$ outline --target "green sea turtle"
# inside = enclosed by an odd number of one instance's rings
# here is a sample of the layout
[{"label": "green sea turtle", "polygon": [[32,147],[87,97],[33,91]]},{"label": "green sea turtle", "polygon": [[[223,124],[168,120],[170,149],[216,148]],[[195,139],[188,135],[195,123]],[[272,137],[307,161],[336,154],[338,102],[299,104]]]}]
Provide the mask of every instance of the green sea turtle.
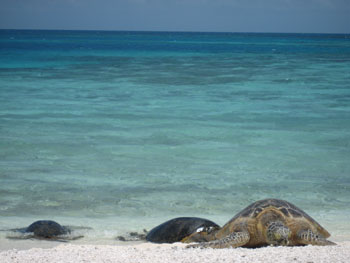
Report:
[{"label": "green sea turtle", "polygon": [[[323,227],[303,211],[287,201],[276,199],[266,199],[255,202],[244,209],[235,216],[219,230],[210,234],[205,238],[209,241],[198,244],[187,246],[190,247],[206,247],[217,248],[240,247],[252,247],[252,248],[271,245],[276,246],[324,245],[334,245],[336,244],[326,239],[331,235]],[[194,233],[183,241],[187,243],[196,242],[198,233]]]},{"label": "green sea turtle", "polygon": [[84,237],[79,234],[73,234],[73,230],[84,229],[90,229],[83,227],[78,227],[62,226],[56,222],[51,220],[40,220],[36,221],[27,227],[23,228],[16,229],[12,229],[12,234],[7,236],[7,238],[12,239],[33,239],[31,238],[39,239],[50,240],[61,241],[74,240]]},{"label": "green sea turtle", "polygon": [[202,236],[207,237],[211,232],[216,230],[220,228],[218,225],[211,221],[206,219],[193,217],[178,217],[165,222],[149,231],[146,237],[146,240],[155,243],[170,243],[179,242],[194,233],[198,234],[197,238],[192,240],[198,242],[209,241],[200,237]]}]

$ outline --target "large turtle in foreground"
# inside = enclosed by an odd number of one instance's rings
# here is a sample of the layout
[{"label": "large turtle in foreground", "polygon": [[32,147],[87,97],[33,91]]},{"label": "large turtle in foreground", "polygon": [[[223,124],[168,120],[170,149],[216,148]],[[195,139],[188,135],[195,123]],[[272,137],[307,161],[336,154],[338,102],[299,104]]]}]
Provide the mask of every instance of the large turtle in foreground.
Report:
[{"label": "large turtle in foreground", "polygon": [[[325,239],[331,235],[323,227],[303,211],[287,201],[276,199],[266,199],[255,202],[244,209],[235,216],[219,230],[208,235],[206,238],[208,242],[187,246],[189,247],[205,247],[218,248],[241,247],[252,247],[252,248],[271,245],[278,246],[320,245],[336,245],[332,242]],[[197,242],[198,236],[197,232],[182,241],[188,243]]]},{"label": "large turtle in foreground", "polygon": [[199,234],[195,237],[193,237],[192,242],[198,242],[209,241],[205,238],[212,232],[220,228],[217,224],[209,220],[201,218],[193,217],[180,217],[169,220],[163,223],[149,231],[146,237],[146,240],[155,243],[168,243],[181,242],[185,238],[189,236],[194,233]]},{"label": "large turtle in foreground", "polygon": [[78,227],[74,227],[62,226],[56,222],[51,220],[40,220],[36,221],[27,227],[23,228],[16,229],[12,229],[12,234],[6,237],[12,239],[33,239],[31,238],[39,239],[59,241],[75,240],[84,237],[79,234],[73,234],[72,230],[83,229],[87,229],[89,228]]}]

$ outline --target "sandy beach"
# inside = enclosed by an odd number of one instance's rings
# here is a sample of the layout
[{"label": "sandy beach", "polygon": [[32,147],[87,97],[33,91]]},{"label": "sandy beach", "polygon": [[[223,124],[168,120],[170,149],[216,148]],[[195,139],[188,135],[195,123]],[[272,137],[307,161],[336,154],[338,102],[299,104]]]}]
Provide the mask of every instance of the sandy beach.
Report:
[{"label": "sandy beach", "polygon": [[301,262],[309,263],[330,262],[349,262],[350,254],[350,241],[339,242],[336,246],[323,247],[319,246],[293,247],[267,247],[256,249],[247,249],[243,248],[229,249],[186,249],[183,244],[178,243],[169,245],[161,245],[148,243],[144,243],[136,245],[118,246],[104,245],[81,245],[61,244],[51,248],[33,248],[25,250],[21,250],[13,249],[0,252],[0,262],[59,262],[118,262],[127,263],[146,262],[155,263],[160,262],[164,263],[169,262],[198,262],[202,263],[209,262]]}]

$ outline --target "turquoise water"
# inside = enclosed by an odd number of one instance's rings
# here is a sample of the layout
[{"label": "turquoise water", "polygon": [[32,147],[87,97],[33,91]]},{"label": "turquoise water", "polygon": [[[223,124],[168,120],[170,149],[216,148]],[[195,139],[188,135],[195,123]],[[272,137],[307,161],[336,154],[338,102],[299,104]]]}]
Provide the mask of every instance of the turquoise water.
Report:
[{"label": "turquoise water", "polygon": [[270,197],[285,199],[302,208],[328,229],[336,239],[350,239],[350,146],[350,35],[190,33],[67,31],[13,31],[1,30],[0,36],[0,225],[4,228],[23,227],[38,219],[54,219],[63,224],[83,225],[95,228],[88,235],[91,242],[103,242],[129,230],[148,229],[168,219],[179,216],[201,216],[223,224],[244,207],[257,200]]}]

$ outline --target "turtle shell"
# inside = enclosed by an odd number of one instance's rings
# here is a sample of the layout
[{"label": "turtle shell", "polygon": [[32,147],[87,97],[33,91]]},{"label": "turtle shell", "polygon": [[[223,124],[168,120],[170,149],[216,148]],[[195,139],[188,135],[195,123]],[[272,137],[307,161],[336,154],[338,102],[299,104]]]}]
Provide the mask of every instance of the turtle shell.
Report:
[{"label": "turtle shell", "polygon": [[56,222],[51,220],[40,220],[36,221],[27,227],[23,228],[7,230],[7,231],[11,231],[7,237],[7,238],[12,239],[29,239],[33,238],[38,239],[43,239],[47,240],[60,241],[64,242],[70,240],[74,240],[84,237],[80,232],[83,230],[87,230],[92,228],[86,227],[63,226]]},{"label": "turtle shell", "polygon": [[48,220],[40,220],[33,223],[25,229],[25,233],[33,233],[35,237],[44,238],[51,238],[56,237],[61,235],[65,235],[70,233],[70,230],[54,221]]},{"label": "turtle shell", "polygon": [[308,223],[314,226],[318,231],[320,233],[326,238],[330,236],[327,230],[326,230],[310,216],[302,210],[294,205],[284,200],[276,199],[263,199],[265,200],[260,200],[253,203],[234,216],[223,228],[228,225],[235,224],[236,219],[249,218],[255,218],[267,209],[271,207],[280,211],[286,218],[290,218],[292,220],[297,218],[304,220]]},{"label": "turtle shell", "polygon": [[186,237],[196,232],[205,231],[209,232],[210,228],[217,229],[221,228],[217,224],[209,220],[201,218],[191,217],[178,217],[180,218],[175,218],[165,222],[154,228],[146,235],[146,240],[155,243],[170,243],[179,242]]}]

